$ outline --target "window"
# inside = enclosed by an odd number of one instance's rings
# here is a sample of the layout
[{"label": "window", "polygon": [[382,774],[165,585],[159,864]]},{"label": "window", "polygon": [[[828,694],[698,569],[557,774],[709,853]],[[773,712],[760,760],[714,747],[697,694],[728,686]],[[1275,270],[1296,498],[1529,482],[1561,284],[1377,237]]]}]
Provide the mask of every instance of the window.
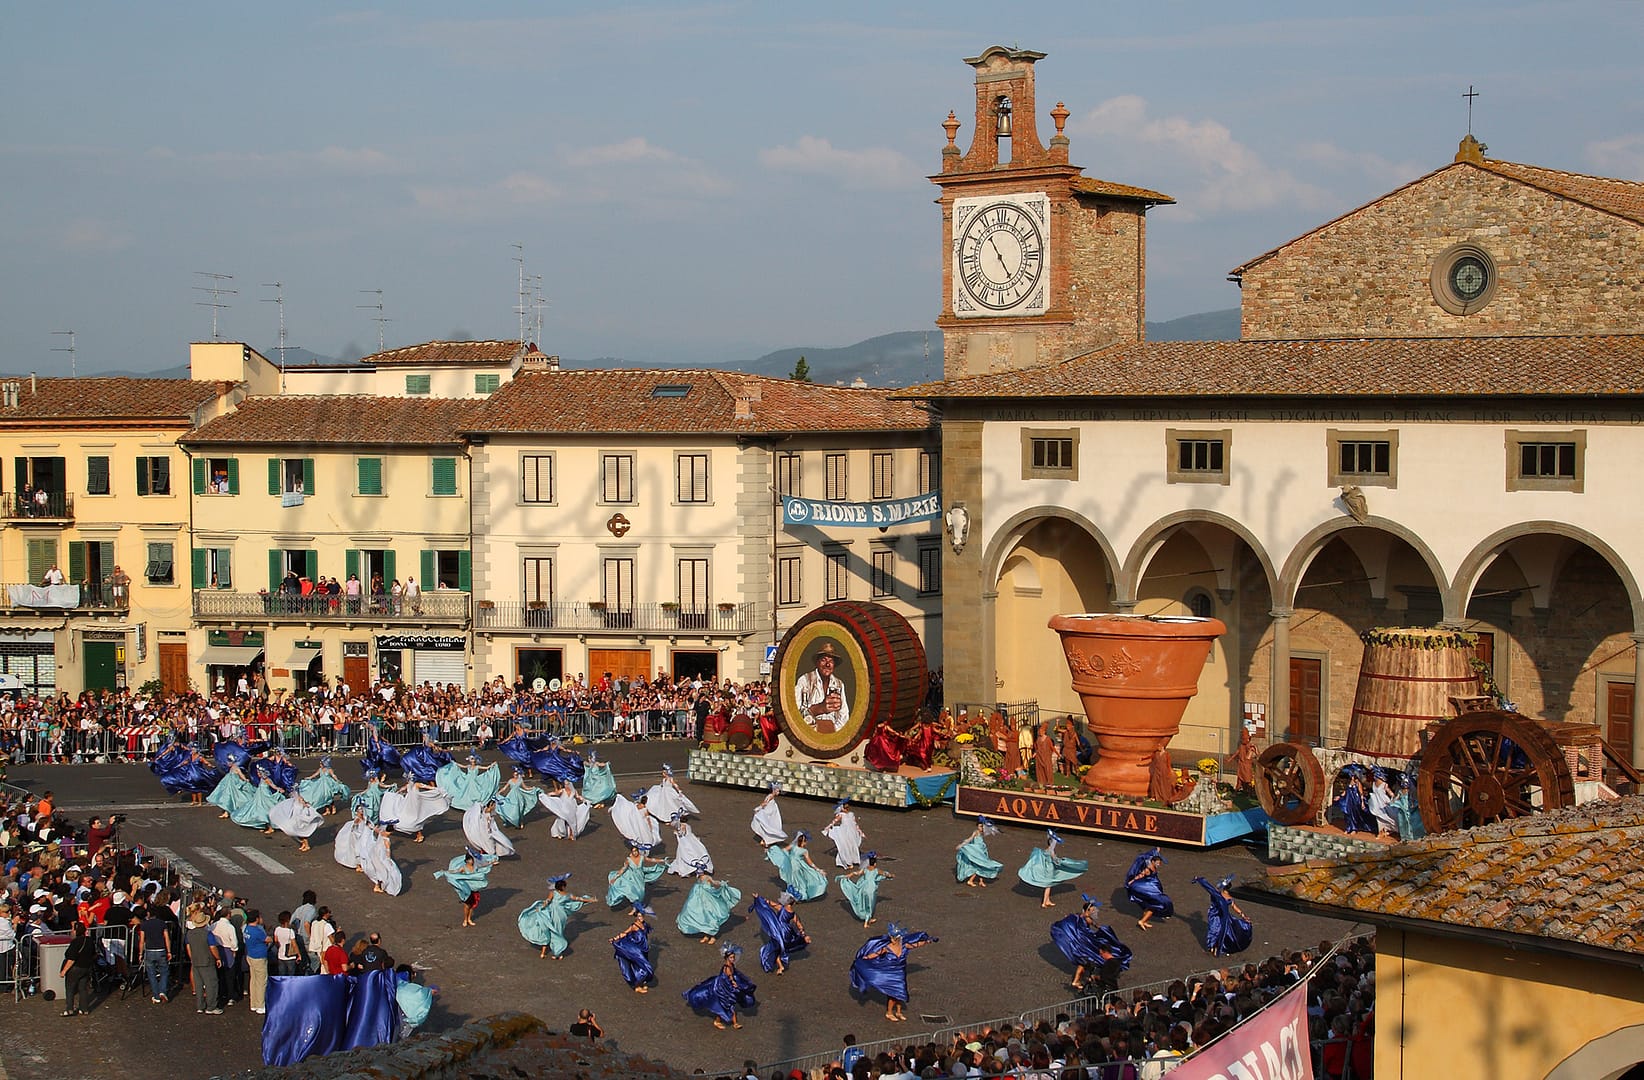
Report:
[{"label": "window", "polygon": [[1185,598],[1185,602],[1191,614],[1198,618],[1210,618],[1214,613],[1214,601],[1208,592],[1203,589],[1192,589]]},{"label": "window", "polygon": [[87,481],[86,490],[88,495],[110,495],[110,462],[108,456],[91,456],[86,459],[87,469]]},{"label": "window", "polygon": [[457,463],[454,457],[434,457],[432,461],[432,494],[436,496],[453,496],[457,494]]},{"label": "window", "polygon": [[1396,487],[1398,431],[1345,431],[1332,429],[1327,432],[1329,460],[1328,481],[1331,486],[1359,485],[1363,486]]},{"label": "window", "polygon": [[54,538],[30,538],[27,543],[28,579],[30,583],[38,585],[43,583],[45,576],[50,569],[58,564],[58,541]]},{"label": "window", "polygon": [[492,394],[500,388],[500,374],[493,373],[487,374],[478,372],[474,377],[474,389],[477,394]]},{"label": "window", "polygon": [[525,601],[529,604],[551,605],[554,597],[554,569],[552,556],[530,556],[523,559],[523,592]]},{"label": "window", "polygon": [[147,545],[147,555],[144,576],[149,584],[170,585],[175,583],[174,570],[174,545],[169,542],[151,542]]},{"label": "window", "polygon": [[421,571],[420,590],[425,592],[440,588],[458,590],[465,592],[471,591],[471,553],[465,549],[425,549],[421,554]]},{"label": "window", "polygon": [[1170,430],[1165,433],[1169,457],[1167,465],[1168,483],[1198,483],[1229,484],[1228,458],[1231,441],[1231,431],[1192,431]]},{"label": "window", "polygon": [[825,600],[829,602],[849,599],[849,553],[847,549],[839,548],[825,551]]},{"label": "window", "polygon": [[777,561],[777,602],[779,606],[794,606],[802,603],[801,575],[801,556],[796,552],[779,554]]},{"label": "window", "polygon": [[676,455],[676,498],[679,503],[705,503],[709,501],[708,477],[708,455],[704,453],[682,453]]},{"label": "window", "polygon": [[1077,480],[1079,432],[1075,430],[1046,430],[1024,429],[1021,434],[1022,475],[1024,479],[1044,479]]},{"label": "window", "polygon": [[602,492],[601,502],[613,504],[628,504],[634,502],[634,458],[632,454],[622,453],[609,453],[601,455]]},{"label": "window", "polygon": [[171,495],[170,480],[169,457],[163,456],[136,457],[136,474],[137,494],[141,496],[154,495]]},{"label": "window", "polygon": [[685,629],[705,629],[709,624],[709,558],[700,556],[680,557],[676,562],[676,595],[678,606],[678,625]]},{"label": "window", "polygon": [[539,455],[524,455],[521,460],[521,498],[523,503],[542,504],[554,503],[554,457],[548,453]]},{"label": "window", "polygon": [[895,553],[891,548],[881,547],[873,550],[871,557],[871,588],[874,599],[894,596],[895,571],[894,567]]},{"label": "window", "polygon": [[802,466],[802,458],[798,452],[784,452],[777,455],[777,486],[779,495],[801,496]]},{"label": "window", "polygon": [[357,494],[367,496],[383,496],[383,463],[382,458],[372,458],[360,458],[356,460]]},{"label": "window", "polygon": [[[318,552],[313,550],[275,548],[268,551],[270,593],[289,593],[300,590],[301,579],[315,580],[318,576]],[[218,587],[221,579],[213,579],[210,587]]]},{"label": "window", "polygon": [[693,387],[689,384],[659,384],[653,388],[651,394],[652,398],[682,398],[687,397]]},{"label": "window", "polygon": [[941,550],[938,544],[921,545],[918,551],[918,594],[925,596],[937,594],[941,592]]},{"label": "window", "polygon": [[[357,578],[361,584],[362,597],[373,598],[379,593],[386,593],[397,576],[397,565],[396,552],[392,549],[350,549],[345,552],[345,577]],[[371,599],[374,607],[381,602]],[[350,610],[358,610],[353,604]]]},{"label": "window", "polygon": [[871,490],[870,498],[874,500],[886,500],[894,497],[894,453],[890,451],[874,451],[871,456]]},{"label": "window", "polygon": [[1435,259],[1430,274],[1430,287],[1435,300],[1443,310],[1453,315],[1464,316],[1477,312],[1487,305],[1493,297],[1498,281],[1495,264],[1488,252],[1472,244],[1461,244],[1446,250]]},{"label": "window", "polygon": [[405,391],[407,395],[427,395],[431,393],[431,374],[406,374],[405,379]]},{"label": "window", "polygon": [[[232,564],[232,551],[228,548],[192,549],[192,584],[195,589],[217,588],[222,589],[231,588],[233,583]],[[284,578],[282,560],[280,578],[273,577],[272,572],[275,562],[271,556],[271,592],[277,591],[279,580]],[[298,572],[300,578],[306,566],[305,560]],[[298,556],[304,556],[305,552],[292,552]]]},{"label": "window", "polygon": [[628,555],[603,558],[603,589],[601,598],[604,605],[605,626],[621,628],[632,627],[634,618],[634,559]]},{"label": "window", "polygon": [[234,495],[239,494],[239,472],[237,459],[230,457],[212,457],[208,458],[195,458],[193,462],[193,486],[195,494]]},{"label": "window", "polygon": [[824,498],[831,501],[843,501],[848,499],[848,463],[847,454],[839,452],[825,454],[825,485]]},{"label": "window", "polygon": [[920,450],[918,458],[918,494],[937,492],[941,484],[940,453],[933,450]]},{"label": "window", "polygon": [[272,495],[294,494],[307,496],[315,494],[314,458],[268,458],[267,463],[268,492]]},{"label": "window", "polygon": [[1581,492],[1584,487],[1584,471],[1586,440],[1586,431],[1555,432],[1551,431],[1524,432],[1508,431],[1506,435],[1507,453],[1507,491],[1531,490]]}]

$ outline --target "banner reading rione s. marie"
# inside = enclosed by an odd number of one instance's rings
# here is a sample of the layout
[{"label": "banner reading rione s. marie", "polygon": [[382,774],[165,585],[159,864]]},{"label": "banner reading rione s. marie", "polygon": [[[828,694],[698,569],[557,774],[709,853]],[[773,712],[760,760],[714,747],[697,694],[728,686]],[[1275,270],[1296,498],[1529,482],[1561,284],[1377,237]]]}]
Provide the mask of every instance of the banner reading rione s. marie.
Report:
[{"label": "banner reading rione s. marie", "polygon": [[862,527],[877,528],[932,520],[941,516],[940,493],[935,491],[905,498],[870,502],[851,502],[816,500],[790,496],[782,496],[784,524],[791,525]]}]

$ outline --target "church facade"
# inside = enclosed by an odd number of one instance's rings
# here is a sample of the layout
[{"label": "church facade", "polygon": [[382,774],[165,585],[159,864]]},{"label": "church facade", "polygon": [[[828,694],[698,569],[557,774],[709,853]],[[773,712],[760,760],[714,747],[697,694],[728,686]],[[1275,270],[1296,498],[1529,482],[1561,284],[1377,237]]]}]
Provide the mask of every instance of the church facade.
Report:
[{"label": "church facade", "polygon": [[[1644,678],[1644,546],[1632,507],[1633,464],[1644,451],[1644,344],[1638,301],[1644,290],[1644,185],[1492,160],[1470,136],[1450,164],[1234,269],[1242,291],[1242,341],[1151,344],[1113,324],[1113,311],[1141,326],[1142,213],[1169,198],[1143,189],[1078,178],[1087,189],[1140,194],[1061,228],[1063,282],[1051,274],[1043,316],[1030,307],[960,316],[969,238],[980,233],[982,256],[968,264],[992,303],[1012,298],[1015,216],[994,210],[974,235],[956,222],[950,194],[979,186],[1005,207],[1057,202],[1057,190],[1032,152],[987,160],[954,159],[952,117],[943,173],[944,333],[956,338],[942,382],[913,390],[941,408],[946,506],[964,511],[970,535],[945,554],[943,650],[950,701],[1039,701],[1042,709],[1077,711],[1065,671],[1043,664],[1060,646],[1046,624],[1053,613],[1106,610],[1213,615],[1227,622],[1174,747],[1204,753],[1228,753],[1246,721],[1263,737],[1340,745],[1357,683],[1361,631],[1377,625],[1453,626],[1480,634],[1480,657],[1503,694],[1528,715],[1594,723],[1624,757],[1644,762],[1636,687]],[[1032,67],[1041,54],[991,49],[977,59],[977,140],[999,144],[999,67]],[[1121,221],[1137,248],[1102,286],[1112,255],[1078,231]],[[1023,139],[1034,82],[1018,75],[1012,86],[1010,139]]]}]

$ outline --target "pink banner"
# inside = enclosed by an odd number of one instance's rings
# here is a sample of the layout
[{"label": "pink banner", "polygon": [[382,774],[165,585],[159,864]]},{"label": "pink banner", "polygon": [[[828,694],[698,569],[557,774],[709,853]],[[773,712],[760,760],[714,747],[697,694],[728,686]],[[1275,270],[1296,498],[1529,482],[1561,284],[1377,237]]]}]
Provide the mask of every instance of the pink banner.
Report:
[{"label": "pink banner", "polygon": [[1313,1080],[1309,1044],[1304,980],[1241,1026],[1185,1061],[1169,1074],[1170,1080]]}]

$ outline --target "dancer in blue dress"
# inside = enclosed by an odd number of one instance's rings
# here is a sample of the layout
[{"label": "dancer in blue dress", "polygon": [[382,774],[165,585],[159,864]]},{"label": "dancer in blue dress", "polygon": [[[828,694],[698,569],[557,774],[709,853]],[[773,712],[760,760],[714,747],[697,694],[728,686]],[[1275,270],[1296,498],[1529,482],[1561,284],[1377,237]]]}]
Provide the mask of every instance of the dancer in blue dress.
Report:
[{"label": "dancer in blue dress", "polygon": [[796,900],[791,893],[784,892],[775,900],[756,895],[748,911],[758,919],[766,941],[760,950],[761,967],[766,971],[784,974],[795,953],[802,951],[811,943],[811,938],[807,935],[794,907]]},{"label": "dancer in blue dress", "polygon": [[861,861],[856,869],[835,879],[855,915],[862,920],[864,929],[875,922],[874,914],[878,897],[878,888],[880,881],[895,878],[892,874],[877,869],[877,851],[870,851],[862,854]]},{"label": "dancer in blue dress", "polygon": [[379,775],[387,775],[391,769],[397,773],[403,769],[402,756],[399,750],[381,738],[378,722],[372,722],[367,729],[367,747],[361,759],[362,768],[368,777],[374,772]]},{"label": "dancer in blue dress", "polygon": [[1210,898],[1210,906],[1207,911],[1207,924],[1204,947],[1214,956],[1233,955],[1249,947],[1253,939],[1253,925],[1232,898],[1230,890],[1234,882],[1234,876],[1230,874],[1214,886],[1201,876],[1193,878],[1195,882],[1205,889]]},{"label": "dancer in blue dress", "polygon": [[338,805],[348,805],[353,797],[350,789],[337,778],[332,768],[330,755],[321,758],[319,766],[313,774],[297,783],[297,792],[317,811],[323,814],[331,814]]},{"label": "dancer in blue dress", "polygon": [[1063,839],[1053,830],[1047,830],[1046,844],[1032,852],[1028,860],[1018,871],[1018,879],[1031,886],[1043,889],[1042,908],[1055,907],[1050,898],[1052,887],[1057,884],[1074,880],[1088,870],[1088,861],[1065,858],[1056,854]]},{"label": "dancer in blue dress", "polygon": [[971,887],[986,887],[988,881],[998,878],[1004,865],[991,858],[985,839],[998,833],[1000,829],[984,816],[978,816],[975,830],[956,847],[956,879]]},{"label": "dancer in blue dress", "polygon": [[850,968],[851,989],[857,994],[880,993],[887,998],[886,1020],[906,1021],[905,1006],[908,999],[907,978],[907,951],[940,940],[922,932],[910,932],[894,921],[887,928],[886,934],[870,938],[859,950]]},{"label": "dancer in blue dress", "polygon": [[1082,911],[1064,917],[1051,925],[1050,934],[1052,941],[1075,966],[1072,988],[1084,992],[1089,978],[1094,978],[1105,993],[1117,990],[1119,973],[1128,969],[1132,960],[1132,951],[1121,943],[1110,926],[1096,924],[1096,914],[1101,905],[1096,898],[1084,892]]},{"label": "dancer in blue dress", "polygon": [[713,943],[742,896],[741,892],[727,882],[716,880],[712,875],[712,866],[699,861],[695,866],[696,880],[687,896],[676,922],[681,932],[688,935],[700,935],[701,943]]},{"label": "dancer in blue dress", "polygon": [[608,874],[608,890],[605,903],[614,908],[628,904],[639,905],[644,901],[647,887],[665,872],[667,864],[662,858],[649,858],[650,844],[630,844],[630,850],[622,866]]},{"label": "dancer in blue dress", "polygon": [[722,1031],[728,1026],[738,1029],[742,1027],[737,1016],[737,1009],[751,1007],[757,1004],[755,997],[756,985],[739,972],[736,965],[742,951],[739,946],[728,943],[722,947],[722,966],[717,973],[683,993],[684,998],[693,1009],[710,1011],[714,1015],[713,1026]]},{"label": "dancer in blue dress", "polygon": [[531,904],[520,913],[517,920],[521,935],[529,942],[540,947],[540,957],[551,955],[556,959],[565,957],[569,944],[565,931],[570,915],[595,899],[591,896],[575,896],[568,892],[569,872],[547,878],[550,888],[545,899]]},{"label": "dancer in blue dress", "polygon": [[1380,831],[1377,822],[1371,811],[1369,802],[1371,774],[1367,766],[1354,762],[1344,766],[1337,775],[1346,782],[1342,796],[1333,803],[1333,808],[1342,815],[1344,831],[1349,833],[1364,832],[1374,835]]},{"label": "dancer in blue dress", "polygon": [[426,733],[421,744],[406,751],[401,756],[401,764],[404,771],[411,779],[423,784],[434,784],[440,768],[452,762],[452,756],[438,747]]},{"label": "dancer in blue dress", "polygon": [[1163,890],[1158,870],[1166,861],[1159,848],[1155,847],[1139,855],[1133,861],[1126,875],[1125,885],[1128,898],[1144,909],[1138,923],[1140,929],[1149,930],[1152,919],[1156,916],[1162,919],[1171,917],[1174,909],[1171,899]]},{"label": "dancer in blue dress", "polygon": [[479,904],[481,891],[488,885],[489,873],[498,860],[470,849],[452,859],[446,870],[434,872],[435,878],[444,878],[456,891],[463,910],[462,927],[474,927],[473,915]]},{"label": "dancer in blue dress", "polygon": [[610,800],[616,795],[617,790],[610,764],[598,760],[596,749],[590,748],[587,754],[584,773],[582,779],[582,796],[587,802],[598,805]]},{"label": "dancer in blue dress", "polygon": [[801,901],[817,900],[825,894],[828,877],[812,863],[808,848],[809,833],[801,829],[786,846],[772,845],[766,848],[767,859],[775,865],[782,880],[792,894]]},{"label": "dancer in blue dress", "polygon": [[654,977],[654,968],[649,959],[649,937],[651,926],[646,921],[646,916],[654,916],[654,910],[642,904],[635,904],[632,909],[633,919],[628,928],[610,940],[622,979],[638,993],[648,993],[648,984]]}]

